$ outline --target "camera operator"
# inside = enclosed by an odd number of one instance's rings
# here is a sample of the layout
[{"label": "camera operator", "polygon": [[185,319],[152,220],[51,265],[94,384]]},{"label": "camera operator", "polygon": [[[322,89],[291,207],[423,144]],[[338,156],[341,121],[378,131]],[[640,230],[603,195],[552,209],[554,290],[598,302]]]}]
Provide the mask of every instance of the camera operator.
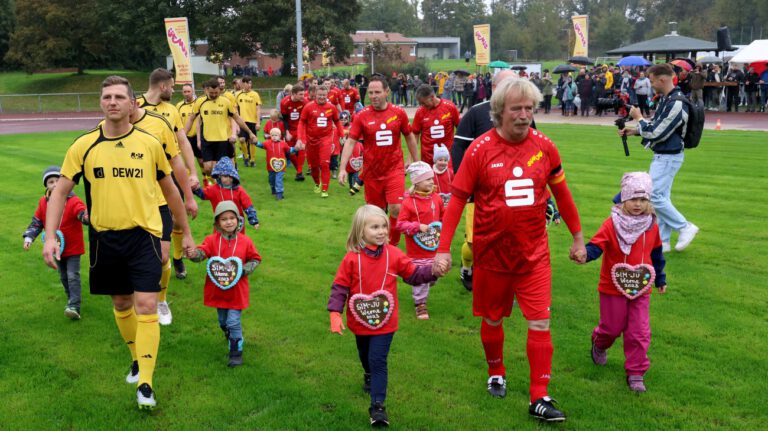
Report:
[{"label": "camera operator", "polygon": [[684,136],[686,123],[688,119],[688,107],[682,100],[671,100],[672,97],[682,97],[682,91],[672,83],[674,72],[670,64],[658,64],[647,69],[652,89],[661,96],[653,118],[649,121],[644,119],[639,108],[633,106],[628,114],[639,123],[637,128],[619,130],[619,135],[640,135],[644,146],[655,152],[649,170],[653,185],[651,200],[656,212],[664,253],[671,250],[670,242],[672,230],[679,231],[678,241],[674,248],[678,251],[682,251],[688,246],[700,229],[685,218],[671,202],[671,190],[674,179],[684,160]]}]

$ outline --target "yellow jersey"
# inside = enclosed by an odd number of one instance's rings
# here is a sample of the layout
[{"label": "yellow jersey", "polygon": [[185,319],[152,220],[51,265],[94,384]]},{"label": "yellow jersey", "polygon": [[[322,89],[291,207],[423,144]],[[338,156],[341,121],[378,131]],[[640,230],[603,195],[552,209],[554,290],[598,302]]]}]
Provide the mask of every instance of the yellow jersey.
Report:
[{"label": "yellow jersey", "polygon": [[230,120],[234,113],[234,107],[226,97],[220,96],[213,101],[206,96],[201,96],[194,101],[193,112],[200,117],[202,136],[207,142],[219,142],[228,140],[232,133],[231,129]]},{"label": "yellow jersey", "polygon": [[133,126],[125,135],[114,137],[106,137],[100,124],[98,127],[77,138],[67,151],[61,170],[62,175],[78,183],[83,178],[91,227],[98,232],[113,230],[124,230],[140,227],[156,237],[162,237],[162,223],[157,203],[158,181],[171,173],[171,168],[159,142],[154,136]]},{"label": "yellow jersey", "polygon": [[[177,138],[170,123],[160,115],[147,110],[145,110],[145,114],[140,119],[134,123],[134,126],[149,133],[157,139],[161,143],[165,156],[169,161],[174,157],[180,154]],[[158,198],[157,205],[160,206],[168,204],[160,189],[158,183]]]},{"label": "yellow jersey", "polygon": [[[182,125],[183,123],[186,127],[186,123],[189,117],[193,112],[194,101],[188,103],[183,100],[176,105],[177,110],[178,110],[182,120]],[[195,119],[191,129],[186,131],[187,138],[192,138],[196,137],[197,129],[199,123],[199,119]]]},{"label": "yellow jersey", "polygon": [[144,96],[137,97],[137,102],[141,108],[161,115],[170,123],[173,128],[173,131],[176,132],[184,128],[184,124],[181,116],[177,108],[169,102],[161,101],[157,104],[152,104],[147,101]]},{"label": "yellow jersey", "polygon": [[248,92],[240,91],[236,94],[236,101],[239,112],[239,114],[245,122],[254,123],[258,124],[260,121],[257,114],[258,108],[262,103],[258,92],[252,90]]}]

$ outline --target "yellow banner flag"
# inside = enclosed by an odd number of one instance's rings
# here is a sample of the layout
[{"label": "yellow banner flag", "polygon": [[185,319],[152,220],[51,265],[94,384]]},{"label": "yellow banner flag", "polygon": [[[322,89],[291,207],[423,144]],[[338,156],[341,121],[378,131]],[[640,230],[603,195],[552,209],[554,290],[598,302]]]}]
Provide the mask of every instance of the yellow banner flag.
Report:
[{"label": "yellow banner flag", "polygon": [[490,24],[474,25],[473,37],[475,43],[476,57],[476,65],[488,65],[490,62]]},{"label": "yellow banner flag", "polygon": [[175,84],[194,84],[191,62],[191,47],[189,39],[189,32],[188,21],[186,17],[178,18],[164,18],[167,39],[173,59],[176,73]]},{"label": "yellow banner flag", "polygon": [[575,36],[575,41],[572,56],[583,56],[588,57],[588,15],[577,15],[572,17]]}]

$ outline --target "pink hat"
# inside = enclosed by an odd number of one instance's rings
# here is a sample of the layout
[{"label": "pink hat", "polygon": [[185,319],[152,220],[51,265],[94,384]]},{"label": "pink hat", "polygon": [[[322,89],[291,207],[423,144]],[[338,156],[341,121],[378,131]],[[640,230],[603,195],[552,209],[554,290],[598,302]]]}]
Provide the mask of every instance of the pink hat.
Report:
[{"label": "pink hat", "polygon": [[621,182],[621,203],[634,198],[644,198],[650,200],[650,196],[652,192],[652,181],[650,175],[645,172],[630,172],[623,175]]},{"label": "pink hat", "polygon": [[411,184],[415,184],[433,177],[434,173],[430,165],[422,161],[418,161],[409,165],[407,171],[410,175]]}]

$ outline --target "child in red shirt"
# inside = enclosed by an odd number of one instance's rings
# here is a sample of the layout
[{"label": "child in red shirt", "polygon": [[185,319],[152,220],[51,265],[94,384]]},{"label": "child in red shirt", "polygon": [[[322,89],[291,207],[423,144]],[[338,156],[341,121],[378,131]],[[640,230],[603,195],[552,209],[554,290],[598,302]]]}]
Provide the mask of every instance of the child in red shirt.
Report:
[{"label": "child in red shirt", "polygon": [[243,338],[241,320],[241,312],[249,306],[249,286],[248,277],[260,263],[262,259],[251,239],[238,230],[241,222],[238,208],[234,202],[226,200],[217,205],[214,215],[214,233],[206,237],[202,244],[188,253],[188,258],[196,263],[207,259],[207,275],[204,290],[204,305],[217,308],[219,324],[229,343],[229,367],[242,365]]},{"label": "child in red shirt", "polygon": [[[70,193],[67,199],[57,235],[61,235],[58,242],[64,246],[58,266],[61,281],[68,298],[68,302],[64,312],[65,316],[73,320],[80,320],[81,294],[80,265],[80,258],[84,253],[84,246],[82,224],[89,225],[89,220],[86,206],[74,193]],[[48,199],[60,176],[60,168],[56,166],[50,166],[43,172],[43,183],[46,188],[45,195],[40,198],[37,208],[30,224],[23,234],[24,242],[24,249],[28,251],[34,239],[44,230]]]},{"label": "child in red shirt", "polygon": [[273,128],[277,128],[281,131],[281,136],[285,136],[285,126],[284,122],[280,119],[280,115],[278,109],[274,109],[270,112],[270,116],[265,125],[263,129],[263,136],[265,141],[270,139],[271,131]]},{"label": "child in red shirt", "polygon": [[[444,209],[443,202],[439,194],[435,193],[434,172],[431,166],[421,160],[411,164],[406,171],[410,174],[412,186],[404,196],[396,227],[400,231],[404,233],[406,238],[406,253],[416,264],[432,266],[440,237],[441,221]],[[416,311],[416,315],[419,320],[425,320],[429,319],[427,300],[430,288],[434,282],[413,286],[412,293]]]},{"label": "child in red shirt", "polygon": [[222,157],[216,164],[213,169],[211,175],[216,180],[217,184],[207,186],[203,189],[199,188],[193,191],[197,196],[204,200],[209,200],[214,210],[216,209],[219,203],[226,200],[232,201],[237,205],[240,217],[246,217],[248,221],[255,229],[259,229],[259,223],[256,211],[253,205],[250,197],[246,191],[240,184],[240,178],[237,170],[229,157]]},{"label": "child in red shirt", "polygon": [[598,288],[600,299],[600,320],[592,335],[592,359],[596,365],[605,365],[607,361],[607,350],[623,332],[627,380],[630,390],[645,393],[644,376],[650,365],[647,355],[651,334],[649,319],[649,298],[653,281],[661,294],[666,291],[665,263],[659,231],[654,212],[649,200],[652,189],[651,177],[646,172],[632,172],[624,175],[621,184],[620,203],[613,207],[611,216],[603,224],[587,245],[587,262],[597,259],[604,253]]},{"label": "child in red shirt", "polygon": [[268,179],[272,194],[279,201],[284,199],[284,176],[289,155],[294,154],[296,151],[281,139],[281,128],[273,127],[269,132],[270,139],[266,140],[262,143],[257,143],[256,146],[266,150],[266,165],[268,173]]},{"label": "child in red shirt", "polygon": [[393,337],[398,328],[397,276],[402,277],[407,284],[415,285],[427,283],[435,281],[431,266],[417,265],[398,248],[389,244],[389,230],[388,217],[381,208],[371,205],[364,205],[356,211],[347,241],[347,253],[341,263],[332,286],[327,309],[330,313],[330,330],[341,335],[344,329],[341,314],[347,304],[347,325],[356,338],[358,352],[364,371],[364,391],[370,392],[371,402],[369,410],[371,426],[388,426],[389,422],[384,405],[386,394],[388,373],[387,368],[387,358]]},{"label": "child in red shirt", "polygon": [[434,178],[435,187],[436,191],[441,198],[446,209],[451,196],[451,186],[453,179],[453,170],[449,169],[450,161],[450,153],[448,149],[445,145],[437,144],[433,148],[433,156],[434,162],[433,169],[435,177]]},{"label": "child in red shirt", "polygon": [[360,177],[363,166],[363,144],[359,141],[354,141],[354,148],[349,160],[345,168],[348,175],[349,191],[350,195],[353,196],[360,191],[363,185],[363,181]]}]

